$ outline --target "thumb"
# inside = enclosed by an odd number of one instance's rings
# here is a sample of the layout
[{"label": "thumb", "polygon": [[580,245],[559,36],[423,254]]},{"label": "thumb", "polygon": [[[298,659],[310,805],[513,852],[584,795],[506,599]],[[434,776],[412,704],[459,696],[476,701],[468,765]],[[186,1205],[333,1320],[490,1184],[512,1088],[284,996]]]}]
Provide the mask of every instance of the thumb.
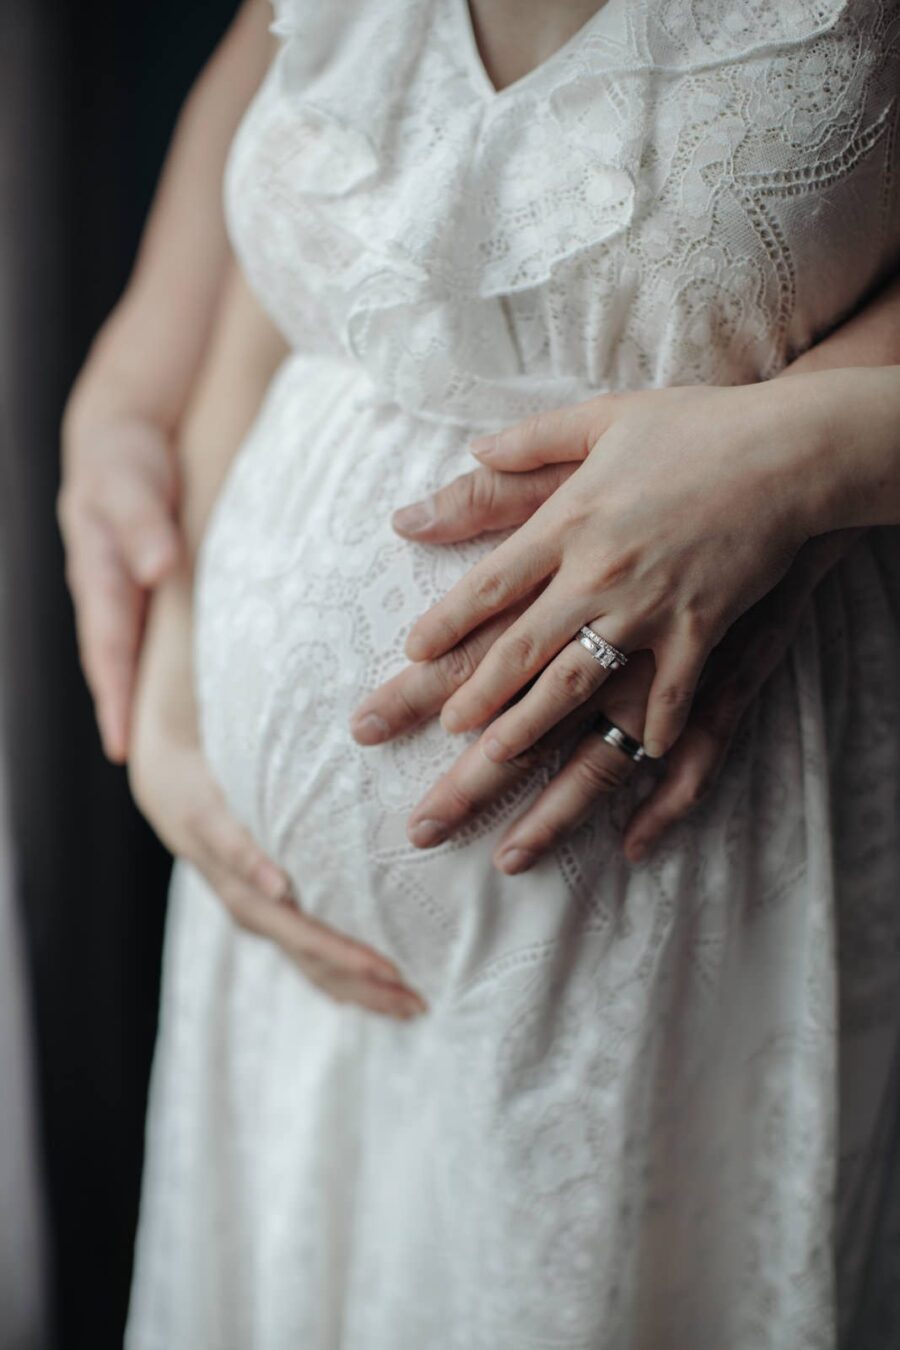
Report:
[{"label": "thumb", "polygon": [[603,433],[608,430],[621,412],[623,395],[605,394],[590,400],[559,409],[540,413],[499,432],[477,438],[470,442],[470,450],[482,463],[507,472],[521,472],[552,463],[584,460]]}]

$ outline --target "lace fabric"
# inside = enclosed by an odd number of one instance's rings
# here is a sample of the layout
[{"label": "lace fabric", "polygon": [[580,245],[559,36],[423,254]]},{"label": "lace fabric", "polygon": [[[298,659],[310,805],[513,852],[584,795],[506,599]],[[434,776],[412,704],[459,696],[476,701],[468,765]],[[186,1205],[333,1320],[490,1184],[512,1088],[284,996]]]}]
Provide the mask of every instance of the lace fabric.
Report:
[{"label": "lace fabric", "polygon": [[292,344],[224,487],[205,541],[197,585],[197,669],[205,748],[235,810],[291,874],[306,908],[391,954],[432,1005],[427,1017],[401,1028],[325,1002],[276,951],[235,930],[196,876],[182,870],[174,889],[129,1342],[131,1350],[204,1346],[272,1350],[722,1350],[888,1350],[894,1343],[864,1297],[878,1215],[870,1197],[889,1166],[884,1128],[897,1035],[900,748],[900,561],[896,530],[873,533],[829,578],[803,616],[790,655],[755,701],[712,797],[642,866],[624,865],[619,838],[642,777],[527,876],[502,878],[489,861],[500,831],[553,771],[550,763],[440,849],[422,854],[406,841],[407,812],[463,747],[433,726],[374,751],[354,746],[346,722],[361,695],[401,667],[409,624],[495,542],[423,549],[391,534],[389,513],[470,466],[466,440],[477,429],[608,389],[763,380],[842,317],[898,258],[898,5],[734,0],[611,0],[557,56],[497,95],[478,62],[461,0],[282,1],[275,12],[281,50],[235,141],[225,188],[231,233],[246,273]]}]

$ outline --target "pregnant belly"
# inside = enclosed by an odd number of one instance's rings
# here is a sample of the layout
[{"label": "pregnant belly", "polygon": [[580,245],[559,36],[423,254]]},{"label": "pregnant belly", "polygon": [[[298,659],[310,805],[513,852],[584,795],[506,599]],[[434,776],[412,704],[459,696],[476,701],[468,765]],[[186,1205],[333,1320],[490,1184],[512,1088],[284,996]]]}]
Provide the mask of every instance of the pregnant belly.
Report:
[{"label": "pregnant belly", "polygon": [[[528,782],[460,838],[426,855],[407,844],[407,814],[431,782],[450,766],[465,742],[447,738],[436,723],[385,747],[361,749],[349,737],[348,718],[364,694],[405,665],[402,648],[409,625],[491,545],[487,541],[438,549],[398,540],[389,527],[390,513],[470,466],[464,429],[426,424],[372,399],[366,380],[351,367],[296,354],[282,368],[224,486],[205,542],[198,576],[196,661],[204,743],[212,766],[238,815],[292,876],[305,908],[339,928],[372,942],[415,969],[427,986],[442,962],[481,963],[517,946],[527,879],[504,880],[490,865],[491,850],[500,829],[538,784]],[[544,920],[527,923],[528,942],[544,940],[560,920],[559,906],[547,897],[548,875],[541,868]],[[497,918],[507,905],[521,917],[509,917],[500,938]]]}]

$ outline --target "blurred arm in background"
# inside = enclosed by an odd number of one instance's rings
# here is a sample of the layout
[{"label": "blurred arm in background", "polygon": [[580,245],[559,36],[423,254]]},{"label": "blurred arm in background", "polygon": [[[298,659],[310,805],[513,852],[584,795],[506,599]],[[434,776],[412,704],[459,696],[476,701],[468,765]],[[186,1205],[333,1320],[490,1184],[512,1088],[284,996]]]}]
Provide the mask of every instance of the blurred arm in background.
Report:
[{"label": "blurred arm in background", "polygon": [[275,43],[267,30],[272,15],[268,0],[246,0],[194,86],[180,116],[128,287],[95,340],[70,396],[63,422],[63,477],[58,513],[67,553],[67,575],[75,603],[81,659],[94,700],[104,748],[110,758],[121,763],[127,757],[132,696],[148,590],[174,567],[181,549],[177,520],[179,489],[172,441],[208,344],[230,254],[222,207],[222,177],[234,133],[268,66]]},{"label": "blurred arm in background", "polygon": [[176,439],[182,486],[183,555],[173,570],[156,588],[150,602],[136,688],[129,760],[130,779],[137,803],[169,849],[198,868],[238,925],[279,945],[313,984],[335,999],[354,1002],[372,1011],[401,1018],[414,1015],[425,1007],[403,982],[398,968],[364,944],[348,938],[303,913],[286,874],[268,858],[244,826],[233,815],[206,762],[200,742],[193,676],[193,559],[224,476],[255,415],[276,368],[289,349],[253,295],[235,263],[230,264],[211,340]]}]

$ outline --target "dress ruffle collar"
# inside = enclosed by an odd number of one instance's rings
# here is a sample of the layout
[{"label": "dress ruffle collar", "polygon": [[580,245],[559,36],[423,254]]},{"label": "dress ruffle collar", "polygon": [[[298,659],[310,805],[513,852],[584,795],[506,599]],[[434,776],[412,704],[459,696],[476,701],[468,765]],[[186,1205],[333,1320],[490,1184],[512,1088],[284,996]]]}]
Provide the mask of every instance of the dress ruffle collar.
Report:
[{"label": "dress ruffle collar", "polygon": [[[627,230],[641,199],[642,160],[652,132],[657,89],[663,81],[726,64],[755,60],[831,29],[847,6],[841,0],[609,0],[570,42],[522,79],[498,93],[492,90],[474,42],[466,0],[331,0],[318,6],[306,0],[276,0],[274,31],[282,40],[277,76],[290,118],[295,152],[281,170],[281,189],[341,237],[344,269],[330,289],[342,308],[346,344],[364,363],[391,342],[391,327],[402,326],[406,344],[394,343],[397,354],[418,343],[418,360],[429,342],[429,311],[468,303],[470,323],[479,303],[543,285],[562,262]],[[471,389],[465,391],[465,416],[472,420]],[[450,387],[444,394],[452,417],[453,397]]]}]

